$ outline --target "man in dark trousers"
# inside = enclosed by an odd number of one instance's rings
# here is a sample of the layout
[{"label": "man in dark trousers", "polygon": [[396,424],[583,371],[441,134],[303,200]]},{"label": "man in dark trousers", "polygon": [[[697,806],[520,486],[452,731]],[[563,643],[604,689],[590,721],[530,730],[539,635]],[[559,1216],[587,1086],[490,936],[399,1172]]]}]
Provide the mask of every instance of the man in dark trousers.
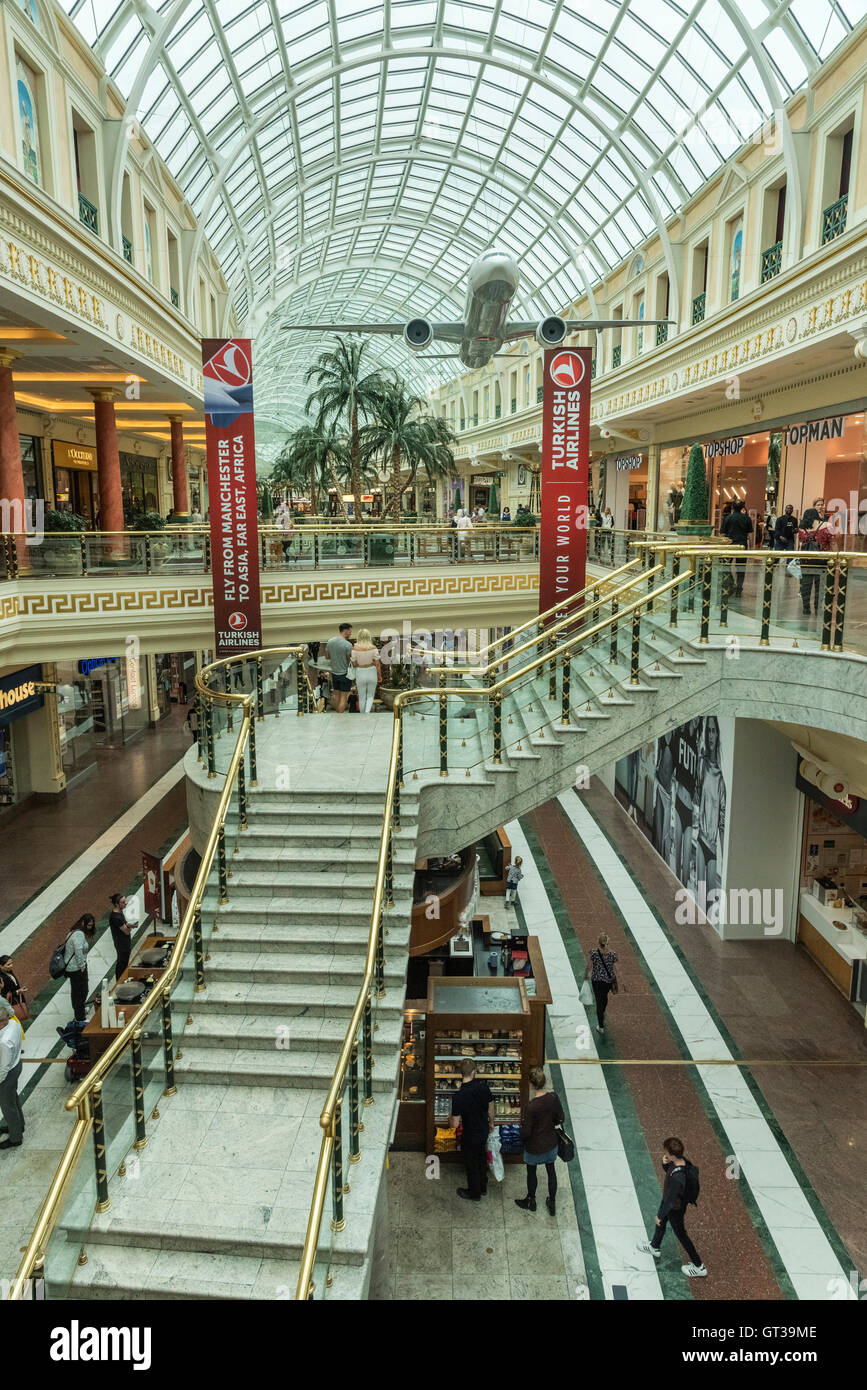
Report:
[{"label": "man in dark trousers", "polygon": [[[656,1218],[656,1230],[651,1240],[639,1243],[636,1248],[640,1253],[649,1253],[658,1261],[661,1256],[661,1244],[667,1225],[670,1223],[690,1262],[682,1266],[682,1272],[688,1277],[706,1277],[708,1272],[685,1229],[685,1211],[688,1199],[697,1197],[697,1171],[685,1157],[683,1143],[679,1138],[671,1137],[663,1142],[662,1168],[665,1174],[662,1199]],[[694,1190],[690,1189],[690,1168],[694,1175]]]},{"label": "man in dark trousers", "polygon": [[494,1112],[492,1092],[487,1082],[476,1078],[475,1061],[466,1057],[461,1064],[462,1084],[453,1097],[450,1124],[453,1129],[462,1121],[461,1150],[467,1174],[467,1188],[457,1188],[457,1196],[467,1200],[479,1201],[487,1189],[487,1150],[488,1136],[494,1126]]},{"label": "man in dark trousers", "polygon": [[792,503],[786,505],[784,513],[777,517],[774,529],[774,548],[779,551],[794,551],[794,543],[799,524]]},{"label": "man in dark trousers", "polygon": [[[721,530],[731,545],[747,549],[749,538],[754,533],[754,524],[746,510],[743,500],[736,500],[732,509],[722,522]],[[733,566],[734,592],[737,597],[743,591],[746,564],[742,561],[735,561]]]}]

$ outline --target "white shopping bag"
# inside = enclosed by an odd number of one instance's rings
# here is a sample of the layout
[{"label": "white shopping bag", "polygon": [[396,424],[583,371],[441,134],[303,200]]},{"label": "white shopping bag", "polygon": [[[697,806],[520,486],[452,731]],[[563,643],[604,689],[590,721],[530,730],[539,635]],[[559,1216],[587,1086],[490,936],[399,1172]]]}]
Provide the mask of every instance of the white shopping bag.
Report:
[{"label": "white shopping bag", "polygon": [[501,1146],[499,1133],[496,1128],[488,1137],[488,1150],[487,1155],[488,1165],[494,1177],[498,1182],[502,1182],[504,1178],[504,1165],[501,1153]]}]

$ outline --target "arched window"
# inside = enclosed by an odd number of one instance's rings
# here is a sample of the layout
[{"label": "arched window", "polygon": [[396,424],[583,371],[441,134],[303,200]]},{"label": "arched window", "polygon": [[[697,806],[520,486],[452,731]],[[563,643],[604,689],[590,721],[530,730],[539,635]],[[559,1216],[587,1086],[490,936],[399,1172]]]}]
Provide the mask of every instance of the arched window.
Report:
[{"label": "arched window", "polygon": [[37,78],[32,69],[19,58],[16,72],[20,138],[23,168],[36,184],[41,184],[41,161],[37,99]]},{"label": "arched window", "polygon": [[630,276],[633,277],[641,273],[644,269],[644,263],[642,255],[636,255],[633,261],[630,273]]},{"label": "arched window", "polygon": [[38,11],[34,0],[17,0],[18,7],[37,28],[41,28],[41,23]]}]

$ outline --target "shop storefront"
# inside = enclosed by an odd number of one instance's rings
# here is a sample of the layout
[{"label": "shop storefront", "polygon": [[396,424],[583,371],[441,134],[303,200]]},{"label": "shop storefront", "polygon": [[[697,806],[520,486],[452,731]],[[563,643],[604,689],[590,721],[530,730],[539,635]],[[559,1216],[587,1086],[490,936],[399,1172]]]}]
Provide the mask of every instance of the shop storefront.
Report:
[{"label": "shop storefront", "polygon": [[[753,522],[762,521],[767,513],[777,514],[790,503],[798,517],[820,497],[831,512],[837,512],[840,532],[849,534],[848,548],[860,548],[855,538],[867,531],[867,430],[863,411],[802,421],[773,423],[751,434],[742,433],[701,440],[706,462],[713,522],[716,530],[735,501],[743,501]],[[691,444],[684,443],[661,448],[658,529],[670,529],[678,521]]]},{"label": "shop storefront", "polygon": [[[867,1004],[867,802],[848,793],[845,782],[821,773],[806,760],[801,763],[795,785],[804,797],[804,824],[800,873],[800,895],[798,921],[798,940],[824,972],[863,1015]],[[824,790],[810,779],[818,774]]]},{"label": "shop storefront", "polygon": [[0,810],[15,805],[27,796],[30,790],[27,780],[27,760],[20,745],[22,725],[21,721],[44,705],[44,695],[36,690],[35,685],[42,680],[42,667],[37,665],[10,673],[0,678]]},{"label": "shop storefront", "polygon": [[143,512],[159,512],[158,465],[156,459],[122,452],[119,456],[125,521],[129,524],[134,516]]},{"label": "shop storefront", "polygon": [[91,446],[54,440],[52,444],[53,480],[56,509],[80,516],[85,520],[88,529],[95,529],[98,510],[97,462],[96,449]]},{"label": "shop storefront", "polygon": [[196,662],[194,651],[187,652],[159,653],[155,655],[155,664],[157,679],[157,702],[161,718],[167,716],[172,703],[185,704],[193,697],[195,686]]},{"label": "shop storefront", "polygon": [[148,726],[148,701],[145,680],[145,658],[123,657],[83,658],[74,663],[62,663],[57,666],[57,705],[62,765],[68,783],[95,768],[98,748],[123,746],[139,735]]},{"label": "shop storefront", "polygon": [[605,459],[604,472],[606,487],[604,507],[610,507],[614,518],[614,524],[617,529],[644,529],[646,521],[648,470],[647,454],[634,452],[609,456]]},{"label": "shop storefront", "polygon": [[29,500],[46,499],[45,483],[42,465],[42,442],[37,436],[27,436],[21,435],[19,439],[24,483],[25,497]]}]

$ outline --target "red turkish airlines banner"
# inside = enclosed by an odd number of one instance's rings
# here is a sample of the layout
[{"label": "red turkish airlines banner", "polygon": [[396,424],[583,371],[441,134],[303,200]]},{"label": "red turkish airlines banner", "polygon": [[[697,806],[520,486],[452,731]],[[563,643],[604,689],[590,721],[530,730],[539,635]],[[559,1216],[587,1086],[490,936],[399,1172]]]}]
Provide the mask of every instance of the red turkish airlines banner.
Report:
[{"label": "red turkish airlines banner", "polygon": [[249,339],[209,339],[202,343],[213,588],[216,656],[220,658],[262,647],[259,564],[258,519],[254,432],[251,343]]},{"label": "red turkish airlines banner", "polygon": [[591,348],[546,349],[543,360],[543,406],[541,482],[540,590],[539,611],[544,612],[585,587],[587,538],[589,519],[589,452]]}]

